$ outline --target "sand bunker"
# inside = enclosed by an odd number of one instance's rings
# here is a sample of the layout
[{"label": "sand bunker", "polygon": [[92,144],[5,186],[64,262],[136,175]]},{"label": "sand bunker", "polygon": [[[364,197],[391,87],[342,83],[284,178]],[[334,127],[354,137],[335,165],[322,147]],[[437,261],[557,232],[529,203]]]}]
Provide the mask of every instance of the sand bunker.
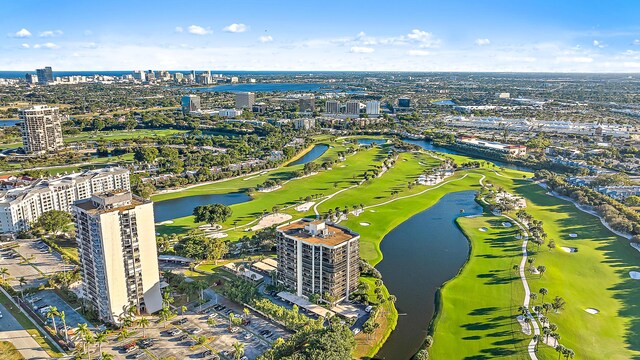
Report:
[{"label": "sand bunker", "polygon": [[163,225],[172,224],[175,222],[172,220],[168,220],[164,221],[156,223],[156,225]]},{"label": "sand bunker", "polygon": [[562,249],[563,250],[568,253],[572,253],[577,252],[577,248],[569,247],[561,247]]},{"label": "sand bunker", "polygon": [[599,310],[592,308],[589,308],[585,309],[586,312],[590,314],[598,314],[599,312]]},{"label": "sand bunker", "polygon": [[291,215],[282,213],[274,213],[276,214],[271,214],[264,217],[259,220],[258,224],[251,227],[251,231],[255,231],[272,226],[273,225],[279,224],[286,221],[291,219],[292,217]]},{"label": "sand bunker", "polygon": [[480,227],[482,228],[477,229],[482,232],[486,232],[488,229],[485,227]]},{"label": "sand bunker", "polygon": [[502,226],[505,227],[509,227],[514,226],[509,222],[502,222]]},{"label": "sand bunker", "polygon": [[228,236],[228,234],[226,233],[214,232],[216,233],[211,233],[206,235],[207,237],[212,238],[224,238]]},{"label": "sand bunker", "polygon": [[575,238],[578,236],[576,233],[572,233],[568,235],[570,236],[568,237]]},{"label": "sand bunker", "polygon": [[302,204],[295,207],[295,210],[300,212],[304,212],[309,210],[314,204],[315,206],[315,202],[306,202]]},{"label": "sand bunker", "polygon": [[630,271],[629,274],[632,279],[640,280],[640,272],[634,271]]},{"label": "sand bunker", "polygon": [[362,226],[370,226],[370,223],[366,222],[360,222],[359,224]]},{"label": "sand bunker", "polygon": [[368,210],[371,212],[377,212],[374,210]]}]

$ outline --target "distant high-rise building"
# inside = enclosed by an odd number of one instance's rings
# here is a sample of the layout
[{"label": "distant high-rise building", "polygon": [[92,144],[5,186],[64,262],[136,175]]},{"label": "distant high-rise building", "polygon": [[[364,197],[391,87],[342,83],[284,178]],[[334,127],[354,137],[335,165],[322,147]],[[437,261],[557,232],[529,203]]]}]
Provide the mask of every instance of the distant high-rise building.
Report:
[{"label": "distant high-rise building", "polygon": [[252,106],[252,112],[256,113],[261,114],[265,113],[267,109],[267,105],[264,103],[257,103]]},{"label": "distant high-rise building", "polygon": [[25,77],[26,82],[29,84],[37,84],[38,82],[38,76],[35,74],[26,74]]},{"label": "distant high-rise building", "polygon": [[38,80],[39,84],[45,85],[49,83],[53,83],[54,79],[52,69],[51,67],[46,67],[42,69],[36,69],[36,73]]},{"label": "distant high-rise building", "polygon": [[230,82],[233,83],[238,83],[239,80],[238,77],[231,77]]},{"label": "distant high-rise building", "polygon": [[212,77],[210,71],[206,71],[201,73],[196,76],[196,82],[199,84],[204,85],[208,85],[212,83]]},{"label": "distant high-rise building", "polygon": [[144,71],[140,70],[134,70],[133,73],[133,78],[137,80],[142,82],[146,81],[146,74]]},{"label": "distant high-rise building", "polygon": [[302,112],[311,112],[315,111],[315,98],[310,96],[304,96],[299,99],[299,110]]},{"label": "distant high-rise building", "polygon": [[200,111],[201,107],[200,97],[196,95],[186,95],[181,98],[181,105],[183,114],[188,114],[191,112],[196,111]]},{"label": "distant high-rise building", "polygon": [[345,113],[349,115],[359,115],[360,111],[360,103],[357,101],[347,101],[346,104],[346,109]]},{"label": "distant high-rise building", "polygon": [[348,298],[351,293],[357,290],[359,273],[359,243],[360,235],[344,227],[318,220],[302,219],[276,227],[276,239],[278,263],[277,268],[277,281],[298,296],[308,297],[314,294],[321,295],[326,302],[325,296],[329,295],[338,302]]},{"label": "distant high-rise building", "polygon": [[299,119],[295,119],[293,120],[293,124],[295,129],[299,129],[308,130],[315,127],[316,123],[315,119],[303,118]]},{"label": "distant high-rise building", "polygon": [[89,199],[77,201],[73,207],[74,218],[83,282],[83,292],[87,300],[93,305],[102,321],[118,324],[120,315],[126,312],[128,308],[133,307],[138,311],[149,314],[160,310],[162,306],[160,287],[153,205],[151,201],[133,195],[128,191],[121,190],[93,194]]},{"label": "distant high-rise building", "polygon": [[326,105],[325,103],[326,109],[326,113],[331,114],[338,114],[339,112],[340,104],[338,101],[332,100],[326,101]]},{"label": "distant high-rise building", "polygon": [[174,80],[177,82],[182,82],[184,78],[184,74],[180,73],[175,73],[173,76]]},{"label": "distant high-rise building", "polygon": [[404,97],[398,99],[398,107],[405,108],[407,108],[411,107],[411,102],[410,98]]},{"label": "distant high-rise building", "polygon": [[24,151],[28,153],[40,154],[52,151],[56,151],[63,147],[63,140],[61,123],[62,119],[58,112],[58,108],[45,105],[38,105],[32,107],[19,110],[19,118],[22,120],[21,127]]},{"label": "distant high-rise building", "polygon": [[375,100],[371,100],[366,102],[366,114],[371,115],[379,115],[380,113],[380,102]]},{"label": "distant high-rise building", "polygon": [[236,94],[235,105],[236,108],[240,109],[249,108],[251,109],[255,102],[255,93],[251,92],[242,92]]},{"label": "distant high-rise building", "polygon": [[156,79],[156,76],[154,71],[152,70],[148,70],[146,73],[146,77],[147,81],[152,81]]}]

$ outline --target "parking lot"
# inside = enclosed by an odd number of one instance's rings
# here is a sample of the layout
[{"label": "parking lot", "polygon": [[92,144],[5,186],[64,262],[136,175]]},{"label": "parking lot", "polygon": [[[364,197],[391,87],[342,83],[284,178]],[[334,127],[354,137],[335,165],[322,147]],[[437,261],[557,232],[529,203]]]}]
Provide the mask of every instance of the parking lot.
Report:
[{"label": "parking lot", "polygon": [[[177,316],[165,324],[153,322],[145,331],[146,337],[156,340],[152,346],[144,350],[133,350],[126,354],[122,348],[124,342],[111,338],[108,346],[103,346],[103,351],[107,350],[118,359],[134,358],[136,354],[144,352],[140,359],[151,359],[149,353],[158,359],[173,356],[177,359],[186,358],[200,358],[213,359],[217,356],[222,359],[232,359],[234,350],[233,344],[240,341],[244,346],[244,356],[251,360],[256,358],[271,346],[272,341],[280,337],[285,338],[290,335],[288,331],[276,324],[252,312],[248,318],[250,324],[237,327],[231,331],[229,327],[227,312],[231,311],[238,316],[243,315],[243,308],[219,296],[220,304],[225,307],[219,311],[212,308],[207,309],[201,314],[189,313],[183,316]],[[125,344],[131,343],[142,337],[142,331],[138,330],[135,336],[127,340]],[[201,336],[207,337],[207,341],[204,346],[196,344],[196,340]],[[216,324],[212,326],[207,324],[207,319],[211,316],[215,318]],[[203,352],[211,350],[212,354],[203,356]]]},{"label": "parking lot", "polygon": [[[59,312],[64,311],[66,324],[69,329],[77,328],[79,324],[86,323],[92,331],[94,330],[92,324],[88,322],[85,318],[54,292],[51,290],[43,290],[25,298],[31,305],[32,309],[37,312],[36,310],[44,306],[51,306],[56,307]],[[59,317],[57,317],[56,322],[57,328],[61,329],[63,325]],[[51,319],[46,319],[47,323],[50,324]]]},{"label": "parking lot", "polygon": [[[55,273],[67,270],[68,272],[74,268],[71,264],[63,265],[61,256],[56,252],[49,252],[49,247],[41,241],[33,240],[20,240],[18,248],[0,251],[0,267],[4,267],[8,269],[10,276],[9,284],[16,289],[20,289],[20,284],[19,279],[23,277],[26,281],[24,288],[37,287],[42,284],[46,284],[48,280],[46,277]],[[28,259],[29,263],[25,262],[24,259]]]}]

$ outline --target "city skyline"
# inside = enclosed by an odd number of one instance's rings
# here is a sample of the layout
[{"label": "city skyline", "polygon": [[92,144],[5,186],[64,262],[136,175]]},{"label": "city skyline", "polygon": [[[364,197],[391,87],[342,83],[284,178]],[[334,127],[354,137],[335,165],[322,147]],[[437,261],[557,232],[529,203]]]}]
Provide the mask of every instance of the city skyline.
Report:
[{"label": "city skyline", "polygon": [[[323,3],[324,12],[302,6],[292,7],[290,2],[193,3],[197,11],[167,11],[180,6],[176,1],[155,2],[153,7],[140,3],[113,2],[107,5],[51,3],[43,4],[29,1],[8,3],[5,7],[8,13],[32,13],[38,16],[9,18],[1,24],[0,58],[5,70],[28,70],[48,64],[61,71],[76,70],[94,70],[211,68],[220,70],[365,71],[470,71],[547,72],[637,72],[640,68],[640,27],[634,24],[633,14],[640,10],[640,4],[628,2],[601,3],[596,1],[555,3],[548,1],[466,3],[462,1],[446,3],[408,1],[391,5],[380,2]],[[348,21],[341,14],[353,14],[356,21]],[[616,14],[606,10],[617,8]]]}]

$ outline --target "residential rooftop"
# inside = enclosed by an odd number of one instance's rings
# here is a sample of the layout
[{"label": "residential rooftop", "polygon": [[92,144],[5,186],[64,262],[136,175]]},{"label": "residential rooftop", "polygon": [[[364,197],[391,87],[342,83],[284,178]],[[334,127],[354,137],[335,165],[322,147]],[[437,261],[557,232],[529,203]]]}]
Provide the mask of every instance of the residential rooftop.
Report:
[{"label": "residential rooftop", "polygon": [[359,236],[359,234],[352,231],[347,228],[323,221],[306,219],[300,219],[277,227],[277,230],[290,238],[310,244],[332,247],[345,243]]}]

